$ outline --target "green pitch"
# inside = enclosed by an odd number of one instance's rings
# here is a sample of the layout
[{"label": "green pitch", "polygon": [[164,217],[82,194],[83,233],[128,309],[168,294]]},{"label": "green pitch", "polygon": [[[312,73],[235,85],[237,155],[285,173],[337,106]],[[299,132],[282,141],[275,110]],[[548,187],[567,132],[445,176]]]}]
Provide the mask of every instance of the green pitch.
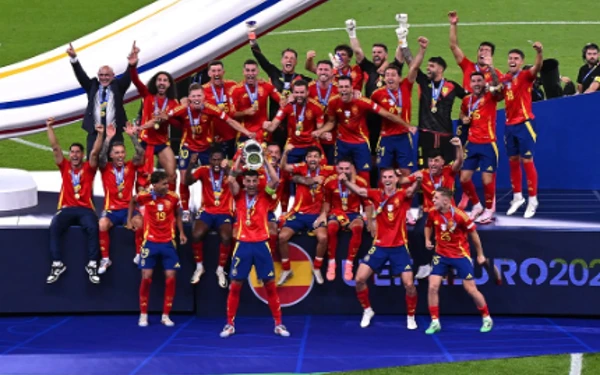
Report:
[{"label": "green pitch", "polygon": [[[454,0],[441,7],[439,0],[407,0],[400,3],[394,1],[346,0],[331,0],[276,31],[316,29],[344,28],[346,18],[356,18],[359,27],[357,35],[368,57],[371,43],[384,42],[393,50],[397,42],[394,30],[395,13],[408,13],[410,26],[409,47],[417,49],[417,36],[426,36],[431,41],[427,56],[443,55],[449,65],[446,77],[462,82],[461,74],[448,47],[447,10],[458,10],[461,23],[540,21],[535,25],[493,25],[459,26],[459,42],[466,55],[472,57],[480,40],[490,40],[496,44],[495,66],[506,71],[506,54],[510,48],[520,48],[525,51],[528,61],[532,61],[533,51],[527,40],[540,40],[544,46],[544,56],[560,60],[561,74],[575,79],[581,61],[581,48],[597,33],[598,25],[561,25],[543,24],[548,21],[597,21],[596,13],[589,11],[597,8],[597,0],[580,0],[575,4],[566,5],[564,1],[550,0],[542,3],[531,0],[492,0],[481,2]],[[83,0],[34,0],[27,3],[15,0],[3,0],[0,15],[0,67],[17,62],[67,43],[118,19],[147,4],[153,0],[105,0],[100,4]],[[317,52],[317,58],[325,58],[335,45],[349,42],[345,30],[304,33],[266,35],[259,40],[262,49],[271,60],[278,61],[281,49],[292,47],[299,51],[299,71],[303,72],[303,63],[306,51],[313,49]],[[0,167],[11,167],[32,170],[55,170],[50,153],[7,140],[0,141]],[[252,54],[246,46],[225,59],[227,77],[237,80],[241,79],[242,62]],[[78,123],[56,130],[63,148],[76,141],[85,141],[85,133]],[[28,141],[47,145],[46,135],[42,133],[23,138]],[[129,115],[135,114],[139,103],[132,103],[127,108]],[[390,25],[386,28],[361,29],[362,26]],[[88,73],[94,73],[94,69],[88,66]],[[32,82],[33,86],[44,82]]]}]

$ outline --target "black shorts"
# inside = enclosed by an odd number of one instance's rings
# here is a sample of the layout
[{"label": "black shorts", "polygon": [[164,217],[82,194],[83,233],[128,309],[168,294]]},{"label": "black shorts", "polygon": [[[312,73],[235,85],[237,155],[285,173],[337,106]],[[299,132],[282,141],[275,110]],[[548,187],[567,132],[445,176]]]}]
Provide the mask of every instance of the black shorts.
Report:
[{"label": "black shorts", "polygon": [[427,160],[431,152],[435,149],[440,149],[447,165],[448,164],[455,160],[456,152],[456,148],[449,141],[454,137],[451,135],[440,135],[439,133],[435,133],[424,131],[419,131],[418,148],[418,158],[419,168],[427,168]]}]

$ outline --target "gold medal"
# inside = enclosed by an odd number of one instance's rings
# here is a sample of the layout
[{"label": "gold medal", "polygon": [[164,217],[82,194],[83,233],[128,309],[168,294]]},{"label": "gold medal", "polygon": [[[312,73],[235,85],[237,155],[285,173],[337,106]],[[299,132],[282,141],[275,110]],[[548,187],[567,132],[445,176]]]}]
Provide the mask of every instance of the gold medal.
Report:
[{"label": "gold medal", "polygon": [[435,112],[436,114],[438,110],[437,107],[435,107],[435,106],[431,108],[431,112],[435,114]]},{"label": "gold medal", "polygon": [[160,127],[160,123],[159,122],[155,122],[154,127],[157,131]]},{"label": "gold medal", "polygon": [[296,136],[300,136],[301,135],[301,131],[300,130],[296,130],[295,133]]},{"label": "gold medal", "polygon": [[251,225],[251,221],[250,220],[246,220],[246,226],[250,226]]},{"label": "gold medal", "polygon": [[258,101],[254,101],[252,104],[252,107],[256,110],[260,109],[259,108],[259,104]]},{"label": "gold medal", "polygon": [[343,205],[342,207],[343,211],[347,211],[348,210],[348,206],[347,205]]},{"label": "gold medal", "polygon": [[75,195],[75,199],[79,200],[80,198],[80,194],[76,193]]},{"label": "gold medal", "polygon": [[122,192],[119,192],[118,194],[118,198],[122,199],[123,197],[123,196]]},{"label": "gold medal", "polygon": [[105,111],[101,111],[101,117],[105,117],[106,116],[106,112]]},{"label": "gold medal", "polygon": [[218,200],[215,201],[215,206],[218,206],[216,207],[220,206],[220,201]]},{"label": "gold medal", "polygon": [[277,198],[277,194],[274,194],[271,196],[273,200],[276,200]]},{"label": "gold medal", "polygon": [[382,207],[378,207],[377,209],[377,213],[379,214],[382,213],[383,210]]},{"label": "gold medal", "polygon": [[224,109],[225,107],[225,103],[219,103],[218,106],[220,109]]},{"label": "gold medal", "polygon": [[393,213],[388,213],[388,220],[392,221],[394,216],[393,217]]}]

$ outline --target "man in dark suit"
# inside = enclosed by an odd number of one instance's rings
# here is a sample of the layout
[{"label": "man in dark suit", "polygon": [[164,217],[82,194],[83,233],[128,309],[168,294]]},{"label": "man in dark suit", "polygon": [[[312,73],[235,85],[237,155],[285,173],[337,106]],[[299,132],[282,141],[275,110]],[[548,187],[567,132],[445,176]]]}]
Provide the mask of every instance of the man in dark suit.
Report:
[{"label": "man in dark suit", "polygon": [[[105,129],[108,124],[114,124],[117,130],[117,134],[113,137],[112,142],[123,142],[123,137],[122,133],[128,120],[125,112],[123,99],[125,94],[131,83],[129,68],[127,68],[121,77],[116,78],[113,69],[108,66],[103,66],[99,69],[97,78],[90,78],[83,69],[77,57],[75,50],[70,43],[67,53],[71,57],[71,62],[75,75],[81,86],[86,92],[88,99],[88,104],[84,115],[82,127],[88,133],[87,140],[87,149],[89,153],[95,141],[97,134],[95,127],[96,124],[102,124]],[[135,42],[132,49],[135,50]]]}]

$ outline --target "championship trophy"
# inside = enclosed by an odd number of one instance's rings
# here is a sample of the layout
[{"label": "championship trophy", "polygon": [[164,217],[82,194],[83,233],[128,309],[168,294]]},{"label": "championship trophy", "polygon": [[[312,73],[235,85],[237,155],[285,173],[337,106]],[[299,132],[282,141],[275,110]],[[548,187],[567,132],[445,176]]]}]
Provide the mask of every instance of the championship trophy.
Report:
[{"label": "championship trophy", "polygon": [[260,143],[253,139],[248,139],[244,144],[242,150],[242,157],[245,163],[245,168],[252,170],[257,170],[262,167],[264,162],[263,149]]}]

